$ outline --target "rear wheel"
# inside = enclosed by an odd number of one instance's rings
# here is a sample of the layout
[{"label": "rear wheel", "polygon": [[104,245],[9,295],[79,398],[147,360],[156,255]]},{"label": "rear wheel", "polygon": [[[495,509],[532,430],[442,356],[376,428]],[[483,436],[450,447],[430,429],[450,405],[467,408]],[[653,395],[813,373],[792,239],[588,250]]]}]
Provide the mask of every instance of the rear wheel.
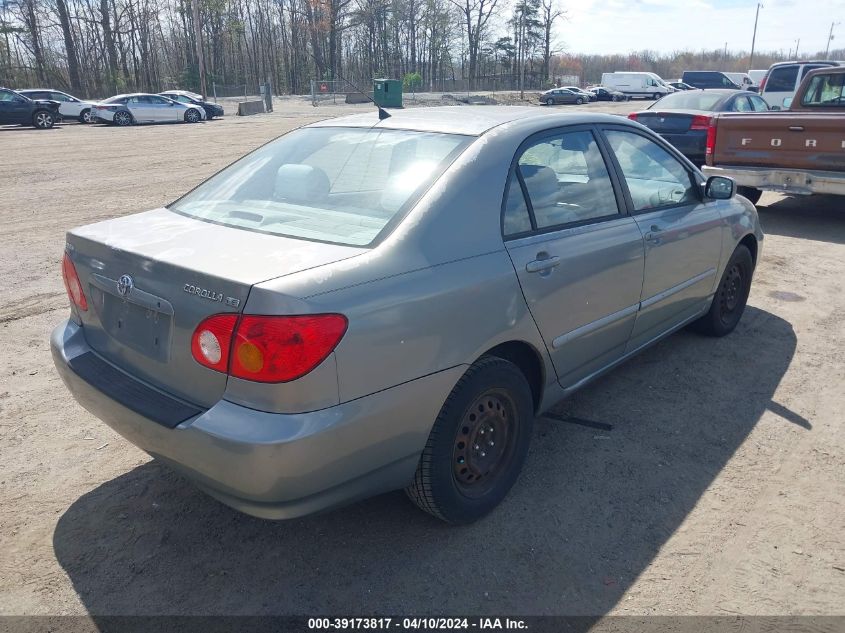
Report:
[{"label": "rear wheel", "polygon": [[55,118],[53,114],[45,110],[39,110],[34,113],[32,123],[36,129],[50,129],[54,126]]},{"label": "rear wheel", "polygon": [[198,123],[201,119],[201,115],[196,109],[190,108],[185,113],[184,118],[185,122],[190,123]]},{"label": "rear wheel", "polygon": [[737,187],[737,193],[748,199],[751,203],[756,205],[760,199],[762,195],[762,190],[756,188],[741,186]]},{"label": "rear wheel", "polygon": [[423,510],[449,523],[464,524],[472,522],[487,514],[501,502],[517,479],[527,454],[534,415],[531,391],[525,376],[512,362],[495,357],[483,357],[468,369],[451,392],[438,415],[420,459],[414,481],[406,490],[412,501]]},{"label": "rear wheel", "polygon": [[79,122],[87,124],[93,122],[93,117],[90,109],[85,109],[80,113],[79,118]]},{"label": "rear wheel", "polygon": [[114,114],[113,121],[116,125],[121,126],[130,126],[133,122],[133,118],[131,114],[127,111],[119,111]]},{"label": "rear wheel", "polygon": [[750,290],[754,267],[753,259],[748,248],[743,245],[738,245],[727,265],[709,310],[703,317],[693,323],[693,329],[705,335],[719,337],[727,335],[734,330],[741,318],[745,308]]}]

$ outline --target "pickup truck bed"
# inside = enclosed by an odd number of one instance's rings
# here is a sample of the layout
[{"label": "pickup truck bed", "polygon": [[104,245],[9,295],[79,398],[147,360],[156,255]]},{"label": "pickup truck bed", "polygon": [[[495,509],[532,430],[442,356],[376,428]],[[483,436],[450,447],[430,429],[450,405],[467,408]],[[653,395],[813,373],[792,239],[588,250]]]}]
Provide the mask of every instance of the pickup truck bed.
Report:
[{"label": "pickup truck bed", "polygon": [[722,114],[712,119],[709,133],[706,165],[703,170],[707,176],[721,175],[733,178],[740,187],[807,195],[817,193],[845,195],[845,106],[840,98],[838,102],[809,107],[802,101],[814,76],[824,75],[828,92],[830,83],[841,86],[845,68],[826,68],[808,73],[795,95],[794,106],[790,110],[755,114]]}]

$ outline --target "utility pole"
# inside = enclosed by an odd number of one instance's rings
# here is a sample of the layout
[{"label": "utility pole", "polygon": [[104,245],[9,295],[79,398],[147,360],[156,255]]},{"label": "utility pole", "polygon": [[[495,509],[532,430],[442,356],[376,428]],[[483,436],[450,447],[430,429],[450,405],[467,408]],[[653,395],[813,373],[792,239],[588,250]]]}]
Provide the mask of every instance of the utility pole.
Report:
[{"label": "utility pole", "polygon": [[723,61],[726,61],[727,57],[727,52],[728,42],[725,42],[725,45],[723,57]]},{"label": "utility pole", "polygon": [[831,25],[829,35],[827,40],[827,44],[825,52],[825,59],[827,59],[829,54],[830,47],[830,43],[834,38],[833,30],[835,26],[841,24],[840,22],[832,22]]},{"label": "utility pole", "polygon": [[754,27],[751,50],[749,63],[749,67],[753,69],[754,54],[756,41],[756,36],[759,14],[760,9],[764,5],[758,2],[756,11]]},{"label": "utility pole", "polygon": [[200,89],[204,101],[207,97],[207,92],[204,56],[202,41],[202,32],[200,26],[198,0],[191,0],[192,16],[197,57],[200,80]]},{"label": "utility pole", "polygon": [[796,41],[795,55],[795,59],[798,60],[799,58],[799,51],[800,43],[800,39],[799,37]]}]

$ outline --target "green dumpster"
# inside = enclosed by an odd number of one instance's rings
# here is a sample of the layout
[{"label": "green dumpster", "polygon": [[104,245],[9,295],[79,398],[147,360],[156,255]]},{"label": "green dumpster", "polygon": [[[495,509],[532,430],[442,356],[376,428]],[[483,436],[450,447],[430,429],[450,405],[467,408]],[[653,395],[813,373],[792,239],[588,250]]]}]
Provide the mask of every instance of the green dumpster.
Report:
[{"label": "green dumpster", "polygon": [[402,81],[398,80],[382,79],[375,79],[373,86],[373,93],[376,104],[382,107],[402,107]]}]

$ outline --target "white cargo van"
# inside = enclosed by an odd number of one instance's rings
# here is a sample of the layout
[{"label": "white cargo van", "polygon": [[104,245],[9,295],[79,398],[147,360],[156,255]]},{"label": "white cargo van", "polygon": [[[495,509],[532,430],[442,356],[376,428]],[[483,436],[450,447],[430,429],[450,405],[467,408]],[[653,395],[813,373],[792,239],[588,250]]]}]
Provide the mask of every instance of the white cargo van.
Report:
[{"label": "white cargo van", "polygon": [[656,74],[651,72],[613,72],[603,73],[601,84],[606,87],[617,90],[631,97],[638,97],[658,99],[675,90]]}]

